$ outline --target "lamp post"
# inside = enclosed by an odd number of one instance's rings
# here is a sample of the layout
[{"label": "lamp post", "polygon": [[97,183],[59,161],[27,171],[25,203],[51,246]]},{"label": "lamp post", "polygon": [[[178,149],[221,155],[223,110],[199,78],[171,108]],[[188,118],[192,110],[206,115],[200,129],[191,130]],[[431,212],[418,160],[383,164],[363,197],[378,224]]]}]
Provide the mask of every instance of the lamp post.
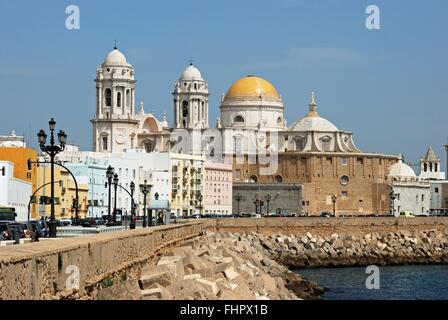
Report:
[{"label": "lamp post", "polygon": [[114,226],[116,223],[116,219],[117,201],[117,191],[119,178],[117,173],[115,173],[114,176],[113,180],[114,188],[114,207],[113,216],[113,220]]},{"label": "lamp post", "polygon": [[[142,184],[140,185],[140,189],[144,196],[144,203],[143,222],[143,228],[146,228],[147,224],[146,219],[146,203],[147,195],[150,191],[152,186],[153,185],[147,184],[147,180],[144,180],[144,184]],[[152,224],[152,222],[151,220],[150,224]],[[152,217],[151,219],[152,221]]]},{"label": "lamp post", "polygon": [[202,212],[202,207],[203,195],[200,193],[199,192],[198,199],[200,204],[199,209],[199,213],[201,216]]},{"label": "lamp post", "polygon": [[55,120],[53,118],[49,121],[50,137],[50,144],[46,145],[47,134],[41,129],[37,135],[38,137],[38,141],[41,151],[49,155],[50,156],[51,170],[51,212],[49,224],[49,235],[52,239],[56,237],[56,223],[54,203],[54,166],[55,162],[54,159],[56,155],[64,150],[66,145],[67,137],[64,131],[60,130],[58,134],[59,145],[56,145],[55,141],[54,132],[56,124]]},{"label": "lamp post", "polygon": [[333,205],[333,214],[335,218],[336,216],[336,204],[337,196],[335,195],[334,194],[331,198]]},{"label": "lamp post", "polygon": [[239,217],[240,214],[240,202],[242,199],[243,198],[241,194],[239,192],[235,195],[235,199],[237,202],[237,213]]},{"label": "lamp post", "polygon": [[135,184],[133,181],[130,183],[131,199],[131,216],[130,229],[135,229],[135,205],[133,197],[135,189]]},{"label": "lamp post", "polygon": [[111,210],[111,190],[112,180],[114,176],[114,169],[110,164],[106,171],[106,176],[107,180],[105,186],[106,187],[108,187],[108,219],[107,226],[109,226],[113,225],[112,221]]},{"label": "lamp post", "polygon": [[265,200],[267,204],[267,208],[266,215],[269,215],[269,204],[272,198],[270,194],[268,194],[265,196]]},{"label": "lamp post", "polygon": [[395,207],[394,202],[396,198],[396,196],[393,190],[390,193],[390,199],[392,200],[392,204],[391,213],[393,217],[395,212]]}]

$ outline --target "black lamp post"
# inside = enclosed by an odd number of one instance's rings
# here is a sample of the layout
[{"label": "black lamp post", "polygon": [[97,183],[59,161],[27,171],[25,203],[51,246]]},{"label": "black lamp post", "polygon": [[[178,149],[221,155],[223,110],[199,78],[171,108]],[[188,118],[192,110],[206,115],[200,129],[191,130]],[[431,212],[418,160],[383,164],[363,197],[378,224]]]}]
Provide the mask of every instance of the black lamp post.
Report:
[{"label": "black lamp post", "polygon": [[135,205],[133,197],[135,189],[135,184],[133,181],[130,183],[131,199],[131,216],[130,229],[135,229]]},{"label": "black lamp post", "polygon": [[392,201],[392,205],[391,212],[392,216],[394,216],[395,210],[394,202],[396,198],[396,196],[393,190],[390,193],[390,198]]},{"label": "black lamp post", "polygon": [[203,196],[200,192],[198,195],[199,205],[200,203],[199,208],[199,213],[201,216],[202,212],[202,206]]},{"label": "black lamp post", "polygon": [[237,213],[239,217],[240,214],[240,202],[242,199],[243,198],[241,194],[239,192],[235,195],[235,199],[237,202]]},{"label": "black lamp post", "polygon": [[116,224],[116,219],[117,201],[117,191],[119,178],[117,173],[115,173],[114,176],[113,180],[114,188],[114,205],[113,218],[113,222],[115,226]]},{"label": "black lamp post", "polygon": [[272,198],[270,194],[267,194],[265,197],[266,202],[267,206],[266,216],[267,215],[269,215],[269,204]]},{"label": "black lamp post", "polygon": [[55,238],[57,233],[56,229],[57,225],[55,216],[54,199],[54,159],[56,155],[64,150],[66,145],[67,137],[64,131],[60,130],[58,134],[59,145],[56,145],[55,142],[54,132],[56,124],[55,120],[53,118],[49,121],[50,137],[50,144],[46,145],[47,134],[41,129],[37,135],[38,137],[38,141],[41,151],[46,153],[50,156],[51,170],[51,212],[49,224],[49,235],[51,238]]},{"label": "black lamp post", "polygon": [[331,199],[333,204],[333,214],[335,218],[336,216],[336,204],[337,196],[335,195],[333,195]]},{"label": "black lamp post", "polygon": [[[144,196],[144,203],[143,222],[143,227],[144,229],[147,225],[146,216],[146,204],[147,194],[151,192],[150,191],[152,186],[153,185],[147,184],[147,180],[144,180],[144,184],[142,184],[140,185],[140,189]],[[152,221],[149,222],[152,224]],[[152,220],[152,217],[151,219]]]},{"label": "black lamp post", "polygon": [[114,176],[114,169],[110,164],[106,171],[106,177],[107,179],[105,187],[108,187],[108,219],[107,226],[109,226],[113,225],[112,221],[111,210],[111,190],[112,180]]}]

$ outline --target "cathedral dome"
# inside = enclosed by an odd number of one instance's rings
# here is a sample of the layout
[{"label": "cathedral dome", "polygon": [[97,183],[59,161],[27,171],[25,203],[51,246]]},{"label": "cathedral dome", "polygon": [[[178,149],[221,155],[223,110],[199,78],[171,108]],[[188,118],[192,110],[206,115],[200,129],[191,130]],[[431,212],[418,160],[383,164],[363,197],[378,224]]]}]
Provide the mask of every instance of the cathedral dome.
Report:
[{"label": "cathedral dome", "polygon": [[311,92],[311,101],[309,105],[309,111],[307,115],[293,123],[289,128],[290,131],[310,131],[331,132],[335,132],[339,131],[337,127],[332,123],[326,119],[320,116],[317,111],[317,105],[314,92]]},{"label": "cathedral dome", "polygon": [[289,128],[290,131],[312,131],[333,132],[337,132],[338,130],[336,126],[326,119],[319,116],[312,116],[312,117],[307,115],[303,118],[299,120],[292,124]]},{"label": "cathedral dome", "polygon": [[196,67],[191,64],[183,71],[183,72],[180,78],[182,80],[203,80],[202,76],[200,72]]},{"label": "cathedral dome", "polygon": [[403,163],[401,159],[400,160],[400,161],[389,168],[389,176],[394,177],[407,177],[416,178],[416,175],[414,171],[411,167],[404,163]]},{"label": "cathedral dome", "polygon": [[277,91],[273,85],[267,81],[259,77],[249,75],[235,82],[230,88],[227,92],[225,99],[248,99],[252,100],[256,99],[265,98],[276,101],[281,101],[281,98]]},{"label": "cathedral dome", "polygon": [[125,57],[123,53],[121,53],[117,48],[113,48],[115,49],[113,50],[107,55],[103,64],[105,66],[129,66],[128,62],[127,62]]}]

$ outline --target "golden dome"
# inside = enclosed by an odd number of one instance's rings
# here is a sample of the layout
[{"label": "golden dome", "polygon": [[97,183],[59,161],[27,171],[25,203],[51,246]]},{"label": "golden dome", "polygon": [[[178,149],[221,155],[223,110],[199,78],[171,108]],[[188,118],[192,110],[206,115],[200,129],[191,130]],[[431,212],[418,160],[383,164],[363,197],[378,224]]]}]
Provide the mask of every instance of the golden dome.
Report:
[{"label": "golden dome", "polygon": [[261,97],[274,100],[281,101],[281,99],[277,91],[273,85],[267,81],[259,77],[249,75],[235,82],[230,88],[227,92],[225,98],[228,99],[246,98],[251,99],[260,99]]}]

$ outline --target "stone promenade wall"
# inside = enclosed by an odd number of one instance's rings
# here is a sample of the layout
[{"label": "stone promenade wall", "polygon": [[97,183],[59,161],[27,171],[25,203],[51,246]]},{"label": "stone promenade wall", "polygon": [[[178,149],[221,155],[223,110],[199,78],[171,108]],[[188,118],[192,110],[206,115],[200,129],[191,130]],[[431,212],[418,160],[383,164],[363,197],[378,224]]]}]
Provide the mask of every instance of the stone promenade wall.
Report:
[{"label": "stone promenade wall", "polygon": [[[170,247],[175,245],[182,241],[203,234],[202,223],[198,221],[193,221],[187,223],[109,233],[65,239],[48,240],[22,245],[0,247],[0,300],[9,299],[40,299],[79,298],[94,295],[98,288],[110,286],[118,276],[123,280],[127,278],[138,278],[142,267]],[[70,271],[77,268],[79,272],[79,290],[67,289],[67,279],[71,279]]]}]

